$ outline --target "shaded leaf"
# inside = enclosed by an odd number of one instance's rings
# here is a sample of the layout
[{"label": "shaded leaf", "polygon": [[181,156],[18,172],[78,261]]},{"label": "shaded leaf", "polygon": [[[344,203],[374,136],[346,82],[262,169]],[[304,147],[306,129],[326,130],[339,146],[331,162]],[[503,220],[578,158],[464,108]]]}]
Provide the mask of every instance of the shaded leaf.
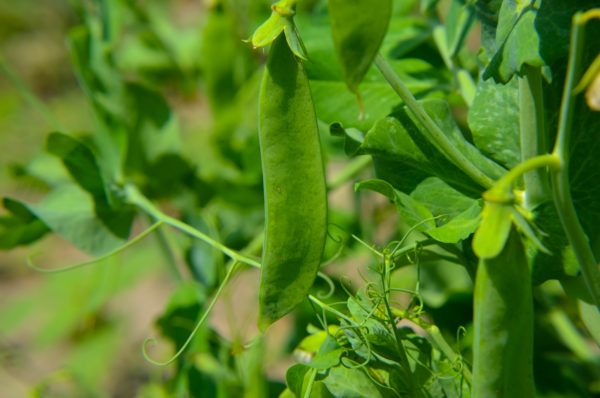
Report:
[{"label": "shaded leaf", "polygon": [[67,135],[59,133],[53,133],[48,136],[46,146],[48,152],[60,158],[74,180],[80,186],[94,197],[101,201],[107,201],[105,189],[105,185],[100,168],[97,162],[96,157],[90,148],[79,141]]},{"label": "shaded leaf", "polygon": [[490,80],[486,81],[481,80],[478,84],[473,103],[469,110],[468,121],[475,145],[485,154],[508,168],[516,166],[520,161],[520,140],[519,103],[519,96],[517,78],[506,84],[497,84]]},{"label": "shaded leaf", "polygon": [[[480,188],[464,173],[449,161],[430,143],[423,136],[419,130],[423,128],[405,108],[390,117],[379,120],[367,134],[361,147],[360,153],[368,154],[409,165],[431,175],[437,176],[448,184],[462,192],[476,195],[480,193]],[[482,171],[493,179],[497,179],[505,172],[503,168],[485,156],[475,147],[466,140],[454,120],[448,106],[445,101],[435,100],[426,100],[421,103],[428,113],[458,149]]]},{"label": "shaded leaf", "polygon": [[165,309],[161,316],[156,320],[156,324],[162,335],[172,341],[177,349],[182,346],[189,336],[197,320],[203,304],[204,298],[196,284],[192,282],[188,282],[184,284],[181,284],[171,296]]},{"label": "shaded leaf", "polygon": [[68,184],[55,188],[40,204],[26,205],[30,210],[52,230],[82,250],[94,256],[100,256],[109,252],[126,242],[134,214],[127,210],[115,211],[98,206],[91,195],[72,184]]},{"label": "shaded leaf", "polygon": [[332,29],[332,33],[336,51],[341,63],[345,82],[352,92],[358,92],[358,86],[367,72],[377,53],[386,33],[391,14],[392,4],[391,0],[355,0],[351,1],[341,0],[328,0]]},{"label": "shaded leaf", "polygon": [[366,397],[373,398],[383,398],[383,395],[362,368],[347,368],[343,366],[339,366],[331,369],[328,375],[323,381],[330,393],[336,397],[353,398],[362,398]]},{"label": "shaded leaf", "polygon": [[11,249],[18,246],[29,244],[41,238],[49,231],[48,227],[29,210],[26,205],[16,200],[4,197],[3,200],[3,207],[11,213],[0,217],[0,249]]},{"label": "shaded leaf", "polygon": [[[499,11],[495,42],[496,50],[484,72],[483,79],[492,77],[497,81],[505,83],[509,81],[514,74],[520,74],[525,64],[536,67],[545,67],[550,66],[559,59],[565,57],[568,51],[571,18],[576,11],[597,5],[596,0],[575,0],[571,1],[555,0],[531,0],[527,1],[513,0],[504,0]],[[551,79],[552,75],[547,73],[547,77]]]},{"label": "shaded leaf", "polygon": [[438,241],[446,243],[456,243],[469,237],[477,228],[479,226],[481,207],[478,203],[474,203],[473,205],[446,223],[438,227],[427,230],[427,234]]}]

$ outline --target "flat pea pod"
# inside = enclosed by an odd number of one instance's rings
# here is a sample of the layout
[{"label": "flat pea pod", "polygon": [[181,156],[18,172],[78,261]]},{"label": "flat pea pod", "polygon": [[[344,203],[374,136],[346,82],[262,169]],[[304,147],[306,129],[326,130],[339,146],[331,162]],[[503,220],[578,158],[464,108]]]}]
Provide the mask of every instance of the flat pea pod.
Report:
[{"label": "flat pea pod", "polygon": [[472,397],[479,398],[519,397],[524,398],[534,397],[533,364],[533,308],[530,273],[527,262],[526,252],[514,225],[504,246],[496,257],[480,260],[476,276],[474,306],[474,336]]},{"label": "flat pea pod", "polygon": [[263,172],[266,224],[259,294],[259,326],[262,330],[289,312],[305,298],[317,275],[326,238],[327,220],[327,195],[318,128],[308,80],[301,61],[291,51],[284,34],[280,34],[272,44],[263,78],[259,99],[259,136]]}]

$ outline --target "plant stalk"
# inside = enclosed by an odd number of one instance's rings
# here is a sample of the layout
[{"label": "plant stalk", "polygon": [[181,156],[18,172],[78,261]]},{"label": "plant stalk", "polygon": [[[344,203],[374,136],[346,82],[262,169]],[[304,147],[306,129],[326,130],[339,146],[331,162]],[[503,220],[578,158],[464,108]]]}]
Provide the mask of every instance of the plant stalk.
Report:
[{"label": "plant stalk", "polygon": [[[525,77],[519,79],[520,125],[521,161],[524,162],[539,155],[547,153],[547,143],[545,127],[545,119],[543,99],[541,68],[525,65]],[[547,200],[549,196],[549,183],[547,171],[543,168],[539,168],[525,174],[523,177],[525,185],[525,198],[524,205],[526,209],[531,209]]]},{"label": "plant stalk", "polygon": [[458,149],[454,145],[435,122],[428,114],[384,58],[380,53],[375,57],[375,64],[392,88],[398,95],[418,120],[425,128],[422,132],[428,140],[438,148],[446,158],[463,171],[474,181],[484,188],[490,188],[495,182],[477,167]]},{"label": "plant stalk", "polygon": [[600,308],[600,273],[598,269],[598,263],[589,244],[589,240],[578,218],[571,193],[569,177],[570,139],[575,101],[573,93],[581,67],[581,61],[583,53],[584,35],[584,30],[586,19],[585,14],[579,13],[573,17],[567,73],[561,104],[558,133],[553,152],[561,161],[561,167],[551,173],[551,180],[554,203],[562,225],[580,266],[584,280],[595,305]]}]

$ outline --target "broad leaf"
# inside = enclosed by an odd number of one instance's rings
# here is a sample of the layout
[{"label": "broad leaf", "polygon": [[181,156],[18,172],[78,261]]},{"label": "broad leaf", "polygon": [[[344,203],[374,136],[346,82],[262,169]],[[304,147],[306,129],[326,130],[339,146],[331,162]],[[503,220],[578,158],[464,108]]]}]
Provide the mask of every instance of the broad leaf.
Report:
[{"label": "broad leaf", "polygon": [[[359,121],[360,112],[356,97],[347,87],[343,78],[342,66],[335,54],[334,46],[331,36],[331,28],[328,20],[318,17],[308,20],[297,17],[299,29],[310,56],[306,64],[307,73],[311,82],[311,90],[318,118],[328,124],[339,122],[346,128],[357,128],[362,131],[368,130],[375,121],[391,113],[402,102],[374,66],[369,70],[360,86],[364,115]],[[451,76],[443,73],[432,63],[419,57],[418,50],[411,57],[405,52],[413,50],[426,41],[430,33],[421,19],[404,17],[396,20],[382,47],[382,53],[389,53],[390,58],[388,61],[414,94],[420,97],[439,95],[440,91],[447,89],[447,81]]]},{"label": "broad leaf", "polygon": [[41,220],[53,231],[84,251],[95,256],[100,256],[125,243],[129,234],[133,214],[128,210],[116,211],[105,207],[100,203],[95,201],[91,195],[73,184],[67,184],[54,189],[41,203],[27,206],[33,214]]},{"label": "broad leaf", "polygon": [[[520,74],[524,64],[537,67],[551,66],[555,61],[566,56],[568,49],[571,17],[578,10],[592,7],[598,4],[596,0],[530,0],[526,1],[514,0],[504,0],[499,12],[498,23],[496,33],[496,49],[483,75],[484,80],[492,76],[496,81],[507,83],[514,74]],[[552,78],[552,73],[547,69],[547,78]]]},{"label": "broad leaf", "polygon": [[11,249],[20,245],[27,245],[41,238],[49,231],[48,227],[29,210],[25,204],[10,198],[3,198],[3,207],[11,213],[0,217],[0,249]]},{"label": "broad leaf", "polygon": [[[427,174],[436,176],[462,192],[477,194],[482,190],[468,176],[455,166],[431,144],[424,138],[421,132],[424,128],[414,117],[411,113],[404,109],[389,117],[379,120],[367,134],[361,147],[361,153],[368,154],[404,164],[418,169]],[[436,100],[422,101],[424,108],[453,143],[474,164],[487,175],[495,179],[499,178],[504,172],[503,168],[483,155],[479,150],[467,141],[454,121],[448,106],[444,101]]]},{"label": "broad leaf", "polygon": [[468,113],[468,123],[472,133],[474,143],[482,152],[506,167],[511,168],[517,165],[520,161],[520,147],[519,96],[517,78],[506,84],[497,84],[490,80],[479,82],[473,103]]},{"label": "broad leaf", "polygon": [[105,190],[105,185],[100,168],[91,149],[79,141],[69,136],[59,133],[53,133],[48,136],[46,146],[48,152],[60,158],[72,177],[78,185],[89,193],[98,200],[106,202],[108,199]]},{"label": "broad leaf", "polygon": [[392,10],[392,0],[328,0],[329,10],[332,26],[332,33],[336,51],[341,63],[345,82],[352,92],[358,92],[358,86],[367,72],[377,53],[386,33]]},{"label": "broad leaf", "polygon": [[349,368],[342,366],[331,368],[328,375],[323,381],[330,393],[336,397],[355,398],[361,398],[365,397],[374,398],[383,398],[383,396],[372,379],[366,374],[364,368]]},{"label": "broad leaf", "polygon": [[473,205],[444,224],[436,228],[428,230],[427,234],[438,241],[446,243],[456,243],[469,237],[476,230],[479,225],[481,207],[478,203],[474,203]]},{"label": "broad leaf", "polygon": [[530,260],[533,284],[539,284],[550,279],[560,279],[566,276],[574,276],[578,274],[579,270],[579,266],[572,248],[569,244],[568,240],[560,223],[553,203],[550,202],[539,205],[534,211],[534,221],[537,226],[544,234],[541,238],[543,244],[551,252],[549,254],[537,249],[530,244],[526,244],[528,255]]},{"label": "broad leaf", "polygon": [[356,190],[369,189],[383,194],[395,203],[402,220],[409,225],[443,243],[456,243],[467,238],[476,230],[479,224],[481,209],[480,201],[467,197],[437,178],[427,178],[415,189],[410,196],[396,189],[386,181],[376,179],[363,181],[356,185]]}]

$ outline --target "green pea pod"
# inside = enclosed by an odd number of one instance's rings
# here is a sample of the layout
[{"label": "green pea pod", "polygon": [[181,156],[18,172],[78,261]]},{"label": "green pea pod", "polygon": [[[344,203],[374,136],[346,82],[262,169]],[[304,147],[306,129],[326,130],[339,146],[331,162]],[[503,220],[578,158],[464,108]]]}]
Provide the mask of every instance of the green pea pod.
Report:
[{"label": "green pea pod", "polygon": [[259,325],[262,330],[290,311],[304,299],[318,272],[326,236],[327,220],[327,205],[326,188],[317,122],[307,76],[301,62],[295,57],[286,40],[285,35],[281,34],[275,40],[272,45],[262,83],[259,101],[260,114],[259,121],[259,131],[264,185],[266,216],[266,226],[259,294]]},{"label": "green pea pod", "polygon": [[472,398],[488,398],[511,397],[528,398],[534,396],[533,368],[533,307],[530,276],[525,249],[515,228],[512,227],[505,245],[496,257],[487,259],[480,259],[475,283],[474,314],[474,338]]},{"label": "green pea pod", "polygon": [[345,82],[352,92],[357,93],[359,85],[372,63],[385,36],[391,15],[392,7],[392,0],[329,0],[329,10],[332,28],[332,32],[335,48],[342,65]]}]

